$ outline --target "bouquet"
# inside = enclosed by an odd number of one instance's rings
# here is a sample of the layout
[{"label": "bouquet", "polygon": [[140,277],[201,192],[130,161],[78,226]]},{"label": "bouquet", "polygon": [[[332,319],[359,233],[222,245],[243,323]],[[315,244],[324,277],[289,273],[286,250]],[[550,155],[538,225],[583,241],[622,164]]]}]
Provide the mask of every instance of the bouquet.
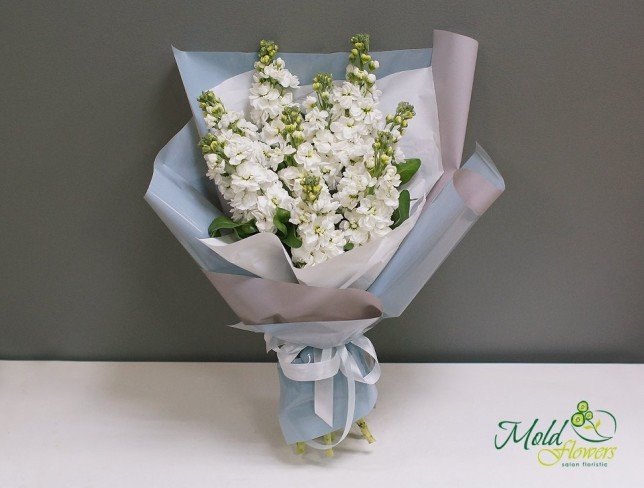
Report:
[{"label": "bouquet", "polygon": [[277,353],[281,395],[279,420],[286,441],[302,453],[305,445],[333,454],[332,448],[344,439],[355,422],[369,443],[374,441],[364,418],[375,407],[380,369],[374,347],[364,334],[384,317],[398,317],[472,225],[504,190],[504,182],[488,155],[479,147],[461,169],[460,165],[478,44],[473,39],[437,30],[433,50],[425,49],[371,53],[368,34],[353,35],[348,54],[280,54],[274,41],[261,41],[258,53],[191,53],[174,51],[195,118],[158,155],[146,199],[184,246],[241,321],[232,327],[263,333],[268,349]]}]

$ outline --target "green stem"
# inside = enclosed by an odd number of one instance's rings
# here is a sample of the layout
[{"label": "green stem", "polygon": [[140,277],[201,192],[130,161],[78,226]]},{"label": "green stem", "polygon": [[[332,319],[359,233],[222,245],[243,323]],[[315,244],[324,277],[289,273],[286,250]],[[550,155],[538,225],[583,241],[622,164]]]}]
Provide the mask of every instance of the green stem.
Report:
[{"label": "green stem", "polygon": [[375,442],[375,439],[371,433],[367,424],[365,418],[361,418],[356,422],[360,429],[363,436],[370,444]]},{"label": "green stem", "polygon": [[[333,440],[333,436],[332,433],[328,433],[323,436],[324,444],[331,445]],[[328,457],[333,457],[334,455],[333,448],[328,448],[330,449],[325,450],[325,455]]]},{"label": "green stem", "polygon": [[306,451],[306,444],[303,442],[296,442],[296,446],[295,448],[296,454],[301,455],[305,453]]}]

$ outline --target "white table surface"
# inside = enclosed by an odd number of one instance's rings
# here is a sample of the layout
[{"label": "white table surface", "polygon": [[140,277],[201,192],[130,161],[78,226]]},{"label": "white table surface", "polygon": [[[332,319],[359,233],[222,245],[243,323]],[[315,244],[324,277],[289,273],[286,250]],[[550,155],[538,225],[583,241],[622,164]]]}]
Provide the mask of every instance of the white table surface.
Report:
[{"label": "white table surface", "polygon": [[[27,487],[140,487],[343,487],[347,486],[398,487],[644,487],[644,365],[420,364],[384,364],[377,407],[367,418],[377,442],[371,446],[354,433],[328,458],[316,450],[299,457],[282,440],[277,418],[279,388],[274,364],[229,363],[0,362],[0,488]],[[498,450],[493,446],[500,420],[568,419],[580,399],[587,399],[592,407],[611,411],[618,420],[618,428],[610,444],[618,448],[606,467],[542,467],[536,460],[536,450],[514,445]]]}]

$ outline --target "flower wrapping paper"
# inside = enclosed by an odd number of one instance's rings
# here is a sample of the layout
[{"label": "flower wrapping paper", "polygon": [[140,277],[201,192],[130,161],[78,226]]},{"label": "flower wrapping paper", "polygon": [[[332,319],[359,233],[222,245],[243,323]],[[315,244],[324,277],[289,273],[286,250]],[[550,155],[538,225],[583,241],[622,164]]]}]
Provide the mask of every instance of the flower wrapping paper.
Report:
[{"label": "flower wrapping paper", "polygon": [[[220,206],[215,185],[205,177],[205,163],[196,142],[207,131],[196,99],[203,91],[212,89],[234,110],[245,111],[251,70],[257,54],[251,53],[174,51],[194,117],[160,152],[154,163],[153,175],[145,199],[180,242],[240,319],[234,327],[264,334],[268,350],[277,351],[281,394],[279,420],[286,443],[306,442],[313,448],[328,449],[314,439],[332,431],[343,430],[336,444],[345,438],[353,422],[372,411],[377,398],[376,382],[380,373],[375,350],[364,333],[386,317],[398,317],[476,221],[503,192],[505,183],[489,156],[479,145],[469,159],[461,165],[478,45],[472,38],[435,30],[433,48],[377,52],[372,54],[380,63],[381,108],[385,111],[402,97],[413,102],[419,114],[405,137],[405,153],[422,159],[421,169],[410,185],[410,192],[416,199],[408,221],[383,238],[312,267],[295,269],[275,234],[262,233],[234,243],[231,238],[209,238],[208,225],[227,210]],[[307,86],[317,72],[327,71],[342,80],[346,63],[346,53],[314,54],[280,54],[289,68]]]}]

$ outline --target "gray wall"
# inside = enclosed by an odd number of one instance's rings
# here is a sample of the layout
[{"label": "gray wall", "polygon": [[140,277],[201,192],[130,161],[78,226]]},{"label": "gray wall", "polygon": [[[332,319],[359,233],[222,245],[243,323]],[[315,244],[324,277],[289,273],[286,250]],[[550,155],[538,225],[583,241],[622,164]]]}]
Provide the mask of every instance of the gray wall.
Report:
[{"label": "gray wall", "polygon": [[642,1],[575,2],[467,0],[420,2],[377,1],[159,2],[30,2],[3,2],[0,12],[1,119],[1,291],[0,358],[207,360],[268,360],[261,336],[224,327],[235,318],[186,253],[143,200],[156,152],[191,116],[169,46],[189,50],[253,50],[261,37],[277,39],[285,51],[329,51],[346,49],[346,39],[356,31],[371,32],[374,50],[431,46],[433,28],[448,29],[478,38],[480,47],[466,152],[470,153],[476,138],[490,152],[504,175],[509,188],[460,245],[401,318],[385,321],[370,333],[383,361],[524,361],[641,362],[644,358],[644,275],[642,123],[643,68]]}]

